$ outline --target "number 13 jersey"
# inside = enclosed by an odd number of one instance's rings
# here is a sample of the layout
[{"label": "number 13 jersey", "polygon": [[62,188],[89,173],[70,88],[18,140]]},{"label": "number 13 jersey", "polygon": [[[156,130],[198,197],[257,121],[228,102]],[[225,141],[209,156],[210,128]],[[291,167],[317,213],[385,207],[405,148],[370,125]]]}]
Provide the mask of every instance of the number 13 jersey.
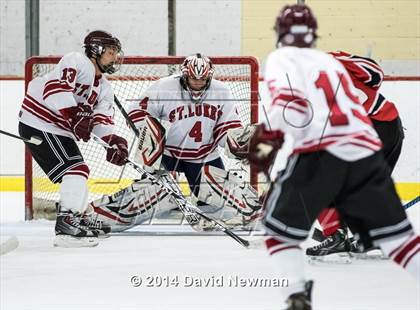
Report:
[{"label": "number 13 jersey", "polygon": [[88,105],[92,107],[94,124],[93,132],[100,137],[112,134],[114,130],[114,124],[113,119],[114,115],[113,100],[114,94],[110,83],[103,75],[95,77],[95,68],[92,62],[83,54],[75,52],[64,55],[52,71],[31,81],[28,86],[19,116],[19,120],[23,123],[34,128],[51,133],[66,136],[75,139],[69,124],[59,110],[78,105]]}]

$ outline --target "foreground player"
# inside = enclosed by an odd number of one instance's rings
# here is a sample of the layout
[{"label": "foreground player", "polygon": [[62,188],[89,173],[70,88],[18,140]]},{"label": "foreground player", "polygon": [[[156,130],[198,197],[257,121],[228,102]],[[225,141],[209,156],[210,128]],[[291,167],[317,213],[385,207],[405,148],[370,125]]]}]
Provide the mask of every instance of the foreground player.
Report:
[{"label": "foreground player", "polygon": [[44,142],[40,145],[26,144],[35,160],[53,183],[61,183],[57,217],[55,229],[56,235],[53,245],[67,247],[94,246],[98,244],[96,227],[94,222],[90,222],[87,217],[81,216],[86,211],[88,194],[87,180],[89,175],[89,170],[75,141],[89,141],[92,131],[115,148],[108,149],[106,159],[116,165],[124,164],[128,153],[126,140],[114,134],[113,111],[113,91],[109,82],[102,74],[106,73],[111,74],[117,71],[123,60],[120,41],[105,31],[93,31],[87,35],[84,41],[85,54],[75,52],[67,54],[62,58],[53,71],[41,77],[36,78],[29,83],[28,87],[19,116],[19,132],[21,136],[28,139],[33,136],[41,137]]},{"label": "foreground player", "polygon": [[[329,53],[335,58],[345,67],[351,78],[358,92],[359,97],[371,121],[383,144],[382,151],[391,173],[393,171],[401,152],[404,135],[402,125],[395,105],[384,97],[379,91],[380,86],[382,83],[384,74],[380,66],[373,60],[369,58],[353,55],[342,51]],[[319,244],[307,249],[306,254],[315,257],[322,257],[349,252],[360,252],[356,242],[353,242],[349,239],[346,225],[342,225],[340,218],[337,212],[334,208],[327,208],[322,211],[318,219],[322,229],[323,236],[319,236],[318,230],[315,230],[314,239],[322,240],[322,238],[327,238]]]},{"label": "foreground player", "polygon": [[265,202],[266,212],[263,222],[267,233],[266,245],[279,274],[289,279],[289,287],[281,289],[287,294],[288,309],[311,309],[311,295],[312,281],[305,281],[303,254],[299,244],[307,238],[311,226],[318,215],[325,206],[335,205],[341,217],[358,236],[365,247],[380,246],[384,252],[418,279],[420,270],[419,236],[415,235],[396,192],[385,161],[381,152],[381,143],[363,107],[360,103],[350,78],[344,67],[329,55],[312,48],[316,40],[317,22],[310,9],[304,5],[285,6],[277,18],[275,27],[281,47],[268,56],[265,75],[271,94],[272,101],[268,113],[267,124],[259,127],[251,139],[249,158],[252,163],[265,170],[271,165],[277,150],[283,142],[284,133],[290,134],[294,139],[293,152],[283,173],[278,176],[271,189]]},{"label": "foreground player", "polygon": [[[223,82],[213,79],[214,67],[209,58],[199,53],[186,58],[180,68],[181,74],[168,76],[157,81],[149,88],[129,110],[130,120],[140,129],[142,140],[146,135],[148,143],[140,147],[140,160],[142,164],[156,170],[160,170],[162,165],[165,171],[175,171],[184,173],[188,181],[191,191],[198,200],[197,204],[201,209],[214,217],[221,219],[227,224],[232,223],[239,218],[243,226],[253,220],[261,206],[256,191],[233,173],[224,170],[224,165],[216,148],[225,146],[232,156],[239,156],[237,143],[243,133],[241,122],[237,113],[234,98],[230,90]],[[100,214],[102,220],[110,219],[120,223],[112,230],[122,230],[144,221],[154,215],[152,211],[162,212],[176,207],[169,197],[155,184],[149,184],[139,180],[130,187],[113,196],[108,196],[91,203],[96,212]],[[168,123],[167,132],[160,123]]]}]

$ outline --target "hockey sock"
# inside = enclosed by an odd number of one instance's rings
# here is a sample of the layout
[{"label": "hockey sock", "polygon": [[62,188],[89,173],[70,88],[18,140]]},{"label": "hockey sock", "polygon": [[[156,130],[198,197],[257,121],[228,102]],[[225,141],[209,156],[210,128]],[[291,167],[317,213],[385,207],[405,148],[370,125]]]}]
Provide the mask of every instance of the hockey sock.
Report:
[{"label": "hockey sock", "polygon": [[384,252],[389,257],[415,277],[415,278],[420,284],[420,236],[415,234],[410,234],[409,236],[405,236],[395,239],[388,241],[384,241],[380,243],[380,246]]},{"label": "hockey sock", "polygon": [[67,211],[78,212],[82,213],[87,208],[88,192],[87,180],[85,177],[78,175],[73,175],[65,175],[63,176],[60,188],[60,206],[61,210]]},{"label": "hockey sock", "polygon": [[286,298],[292,294],[304,291],[305,280],[304,275],[304,258],[302,250],[297,243],[293,243],[282,240],[280,237],[269,236],[265,241],[267,249],[270,255],[270,257],[276,271],[276,276],[287,279],[289,285],[282,288],[282,293],[284,293]]},{"label": "hockey sock", "polygon": [[323,231],[323,235],[326,237],[333,235],[341,226],[340,222],[340,218],[338,212],[333,208],[324,208],[318,217],[318,220],[321,226]]}]

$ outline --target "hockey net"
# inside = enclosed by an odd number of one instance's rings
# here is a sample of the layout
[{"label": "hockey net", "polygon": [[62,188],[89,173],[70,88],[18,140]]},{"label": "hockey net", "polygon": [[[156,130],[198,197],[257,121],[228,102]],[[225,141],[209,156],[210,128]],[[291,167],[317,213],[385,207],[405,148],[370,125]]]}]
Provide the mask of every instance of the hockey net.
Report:
[{"label": "hockey net", "polygon": [[[236,107],[243,125],[258,122],[258,61],[252,57],[210,57],[215,66],[214,78],[226,83],[234,95]],[[116,74],[108,77],[118,98],[125,109],[143,93],[152,83],[161,78],[169,75],[179,73],[179,65],[185,57],[136,57],[132,56],[124,58],[124,63]],[[119,167],[106,162],[106,153],[104,149],[92,140],[87,143],[78,142],[79,147],[90,170],[90,177],[88,181],[89,191],[89,201],[107,194],[111,194],[129,185],[133,179],[139,178],[138,173],[129,166]],[[51,183],[48,178],[32,158],[27,148],[25,156],[25,218],[53,218],[55,214],[55,203],[59,198],[59,185]],[[61,57],[45,57],[39,56],[28,59],[25,69],[25,89],[30,81],[37,76],[41,76],[52,70]],[[130,149],[130,158],[134,155],[135,147],[135,135],[127,125],[122,114],[116,106],[114,119],[117,134],[126,138]],[[244,179],[257,187],[257,176],[247,165],[238,165],[237,161],[227,158],[222,149],[218,150],[227,169],[236,170],[242,175]],[[188,192],[186,181],[180,176],[181,187]]]}]

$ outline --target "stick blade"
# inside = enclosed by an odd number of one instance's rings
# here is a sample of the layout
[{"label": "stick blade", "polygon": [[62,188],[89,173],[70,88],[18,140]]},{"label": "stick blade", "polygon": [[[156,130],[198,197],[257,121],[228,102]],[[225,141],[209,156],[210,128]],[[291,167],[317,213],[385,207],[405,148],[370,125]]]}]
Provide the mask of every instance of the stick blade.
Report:
[{"label": "stick blade", "polygon": [[18,237],[13,236],[11,237],[3,243],[0,244],[0,255],[3,255],[8,253],[14,250],[19,246],[19,242],[17,238]]}]

